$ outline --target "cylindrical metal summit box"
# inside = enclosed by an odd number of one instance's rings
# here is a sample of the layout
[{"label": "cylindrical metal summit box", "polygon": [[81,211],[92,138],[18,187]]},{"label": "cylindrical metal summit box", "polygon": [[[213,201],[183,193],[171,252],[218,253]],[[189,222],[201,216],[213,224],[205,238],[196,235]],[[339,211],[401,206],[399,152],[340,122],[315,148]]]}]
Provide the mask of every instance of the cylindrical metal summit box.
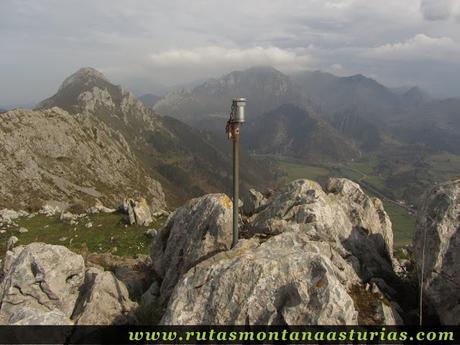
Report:
[{"label": "cylindrical metal summit box", "polygon": [[234,98],[233,100],[233,104],[235,107],[235,112],[233,122],[236,123],[244,123],[245,121],[245,112],[246,98]]}]

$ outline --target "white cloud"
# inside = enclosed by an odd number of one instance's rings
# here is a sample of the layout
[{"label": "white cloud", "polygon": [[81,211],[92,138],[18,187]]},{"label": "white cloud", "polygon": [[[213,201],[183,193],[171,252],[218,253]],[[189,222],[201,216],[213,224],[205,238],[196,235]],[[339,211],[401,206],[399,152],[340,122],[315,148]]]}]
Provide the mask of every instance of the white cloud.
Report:
[{"label": "white cloud", "polygon": [[403,42],[382,45],[368,50],[365,55],[375,58],[393,60],[442,60],[446,61],[452,59],[458,59],[460,52],[460,46],[452,39],[448,37],[432,37],[422,34],[417,34],[417,35]]},{"label": "white cloud", "polygon": [[340,64],[336,63],[336,64],[331,65],[331,68],[334,70],[343,70],[343,66]]},{"label": "white cloud", "polygon": [[193,67],[219,69],[238,68],[243,68],[255,65],[270,65],[285,71],[293,71],[307,68],[313,59],[306,54],[304,49],[283,49],[276,47],[262,47],[258,46],[250,48],[227,48],[219,46],[207,46],[188,49],[173,49],[151,54],[150,59],[151,64],[157,67]]}]

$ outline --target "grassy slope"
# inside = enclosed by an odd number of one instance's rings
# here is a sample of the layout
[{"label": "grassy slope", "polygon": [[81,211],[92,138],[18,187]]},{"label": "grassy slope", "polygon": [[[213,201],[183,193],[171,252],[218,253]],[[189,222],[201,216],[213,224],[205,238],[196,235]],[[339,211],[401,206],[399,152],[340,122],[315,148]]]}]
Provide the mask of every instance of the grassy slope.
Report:
[{"label": "grassy slope", "polygon": [[[277,161],[280,165],[284,173],[280,178],[280,182],[285,183],[294,179],[303,178],[308,178],[323,183],[330,177],[346,177],[359,183],[364,187],[369,194],[381,197],[377,191],[384,189],[384,179],[379,176],[371,175],[376,164],[376,161],[354,162],[349,163],[346,165],[339,165],[323,166],[307,165],[299,161],[286,158],[275,157]],[[406,209],[393,203],[386,201],[384,206],[392,221],[396,249],[411,242],[415,226],[415,218],[408,213]]]},{"label": "grassy slope", "polygon": [[[90,215],[79,220],[78,224],[72,226],[67,222],[60,221],[58,216],[48,217],[41,215],[37,215],[31,218],[21,218],[16,222],[20,227],[24,227],[29,230],[27,233],[19,233],[17,229],[11,228],[5,233],[0,235],[0,249],[3,254],[7,240],[11,235],[15,235],[19,240],[18,244],[26,244],[37,241],[46,243],[63,245],[77,252],[113,252],[113,247],[118,248],[114,254],[125,256],[134,256],[137,254],[148,254],[151,238],[147,237],[144,232],[147,228],[139,226],[127,226],[123,215],[116,213],[111,214],[100,214]],[[162,218],[154,221],[148,228],[154,228],[158,229],[166,219]],[[94,225],[90,229],[85,226],[89,221]]]},{"label": "grassy slope", "polygon": [[398,206],[393,203],[384,201],[384,207],[389,216],[392,221],[395,245],[396,248],[411,243],[415,229],[415,217],[408,214],[407,210],[400,206]]}]

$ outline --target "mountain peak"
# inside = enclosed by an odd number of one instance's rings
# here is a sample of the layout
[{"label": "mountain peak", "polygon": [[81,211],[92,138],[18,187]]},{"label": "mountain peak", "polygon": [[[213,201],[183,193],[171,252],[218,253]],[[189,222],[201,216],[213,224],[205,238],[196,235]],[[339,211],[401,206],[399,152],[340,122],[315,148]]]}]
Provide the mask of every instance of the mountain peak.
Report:
[{"label": "mountain peak", "polygon": [[354,74],[356,75],[347,76],[349,77],[344,77],[345,80],[353,81],[354,82],[371,81],[375,82],[376,81],[372,79],[365,76],[361,74]]},{"label": "mountain peak", "polygon": [[411,104],[416,105],[424,102],[430,99],[429,95],[417,86],[414,86],[407,91],[402,95],[405,101]]},{"label": "mountain peak", "polygon": [[123,94],[121,87],[112,84],[102,73],[91,67],[84,67],[68,77],[63,81],[56,94],[49,98],[41,102],[37,105],[36,109],[44,109],[56,106],[61,108],[71,113],[79,112],[89,104],[89,108],[94,108],[95,103],[98,101],[105,104],[120,104]]},{"label": "mountain peak", "polygon": [[83,67],[73,74],[66,78],[60,86],[59,91],[60,91],[66,88],[70,85],[75,84],[86,84],[93,83],[101,80],[105,82],[109,82],[107,78],[102,73],[95,69],[91,67]]},{"label": "mountain peak", "polygon": [[255,65],[257,66],[253,66],[241,72],[243,72],[268,73],[272,73],[281,74],[281,72],[275,68],[269,65]]}]

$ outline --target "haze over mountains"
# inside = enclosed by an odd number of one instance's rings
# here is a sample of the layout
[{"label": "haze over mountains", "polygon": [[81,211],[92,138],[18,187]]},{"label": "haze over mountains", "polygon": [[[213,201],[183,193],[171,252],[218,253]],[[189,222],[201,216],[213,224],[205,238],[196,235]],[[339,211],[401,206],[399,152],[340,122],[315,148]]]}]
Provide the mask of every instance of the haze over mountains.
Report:
[{"label": "haze over mountains", "polygon": [[[241,71],[235,71],[192,88],[173,91],[155,103],[154,108],[157,112],[175,117],[195,127],[208,129],[216,133],[221,133],[229,108],[229,100],[234,97],[244,96],[248,97],[247,122],[242,131],[242,144],[253,153],[297,158],[308,164],[334,164],[359,159],[372,165],[372,174],[381,181],[379,189],[389,196],[414,202],[425,188],[434,182],[453,175],[456,167],[448,168],[449,162],[457,161],[456,155],[460,153],[460,100],[454,98],[441,100],[431,97],[418,87],[391,89],[370,78],[360,75],[341,77],[318,71],[304,71],[288,76],[271,67],[260,66]],[[369,172],[358,172],[366,177]],[[439,158],[445,163],[439,164]]]},{"label": "haze over mountains", "polygon": [[406,144],[422,144],[430,148],[458,152],[457,134],[459,128],[458,119],[458,99],[440,100],[433,99],[416,86],[402,92],[397,92],[380,84],[374,80],[361,75],[342,77],[318,71],[306,71],[295,74],[290,77],[271,67],[254,67],[247,70],[232,72],[218,79],[213,79],[189,90],[179,90],[170,93],[156,103],[154,107],[158,112],[178,118],[192,125],[217,130],[216,118],[226,118],[225,111],[228,107],[228,100],[239,95],[245,95],[248,99],[248,122],[259,121],[260,116],[275,109],[284,104],[294,104],[324,119],[349,139],[366,151],[376,149],[387,136]]},{"label": "haze over mountains", "polygon": [[[67,190],[88,186],[108,191],[112,190],[111,184],[129,180],[133,185],[132,189],[158,200],[164,199],[156,186],[151,190],[136,182],[146,176],[163,186],[167,200],[175,204],[192,196],[214,191],[228,191],[231,184],[231,145],[225,138],[224,130],[232,97],[247,96],[247,122],[242,130],[243,160],[242,176],[244,188],[251,186],[265,187],[273,183],[273,175],[268,166],[275,166],[269,158],[255,161],[246,154],[245,150],[257,155],[296,158],[307,164],[333,166],[358,160],[372,163],[372,173],[380,178],[384,186],[378,189],[394,199],[415,200],[427,185],[443,177],[450,176],[455,168],[438,171],[437,155],[444,153],[456,156],[444,158],[451,161],[460,153],[460,100],[455,98],[443,100],[434,99],[418,88],[390,89],[372,79],[359,75],[341,77],[318,71],[307,71],[288,76],[270,66],[256,66],[243,71],[235,71],[216,79],[212,79],[195,86],[172,91],[163,97],[147,94],[137,99],[129,92],[113,84],[101,73],[91,68],[84,68],[64,80],[57,93],[39,104],[34,111],[7,112],[11,118],[23,117],[29,119],[16,131],[27,137],[31,128],[51,117],[57,122],[56,129],[65,122],[70,133],[79,133],[81,127],[87,126],[94,134],[85,139],[68,134],[76,146],[63,155],[59,165],[55,159],[53,168],[46,167],[51,156],[38,154],[34,139],[27,149],[27,154],[16,162],[26,159],[55,176],[58,170],[64,179],[73,175],[63,164],[84,140],[87,152],[94,145],[103,146],[100,156],[108,156],[106,163],[81,156],[75,160],[77,166],[87,166],[87,180],[70,178],[66,188],[53,188],[48,196],[67,194],[77,197]],[[128,162],[139,174],[133,175],[126,166],[119,169],[120,175],[117,182],[98,178],[108,174],[108,170],[118,170],[117,166],[110,166],[114,160]],[[42,145],[53,145],[45,129],[37,134]],[[108,193],[106,198],[112,202],[121,194]],[[33,178],[26,174],[14,177],[12,181]],[[12,129],[5,124],[1,126],[4,133]],[[108,151],[118,153],[116,159]],[[55,106],[65,111],[51,110]],[[13,187],[6,194],[16,192]],[[123,150],[115,148],[122,144]],[[89,177],[100,176],[95,180]]]},{"label": "haze over mountains", "polygon": [[[176,204],[194,195],[199,195],[205,192],[229,190],[231,184],[229,175],[231,170],[230,147],[223,137],[219,138],[192,128],[176,119],[161,116],[146,107],[129,92],[111,83],[99,72],[91,68],[82,68],[63,82],[56,94],[40,103],[34,111],[20,110],[3,113],[1,118],[11,120],[1,122],[0,132],[5,142],[1,151],[3,163],[0,170],[3,180],[8,182],[3,184],[5,203],[30,203],[33,198],[41,200],[56,199],[71,201],[75,199],[101,198],[105,202],[113,204],[125,194],[138,193],[158,202],[158,207],[164,207],[164,196],[158,181],[163,187],[169,204]],[[242,160],[247,168],[242,174],[243,185],[258,185],[263,181],[270,181],[270,174],[260,163],[256,163],[243,153]],[[20,199],[8,200],[8,195],[15,195],[19,188]],[[5,159],[12,154],[14,159]],[[23,147],[15,151],[13,147]]]}]

